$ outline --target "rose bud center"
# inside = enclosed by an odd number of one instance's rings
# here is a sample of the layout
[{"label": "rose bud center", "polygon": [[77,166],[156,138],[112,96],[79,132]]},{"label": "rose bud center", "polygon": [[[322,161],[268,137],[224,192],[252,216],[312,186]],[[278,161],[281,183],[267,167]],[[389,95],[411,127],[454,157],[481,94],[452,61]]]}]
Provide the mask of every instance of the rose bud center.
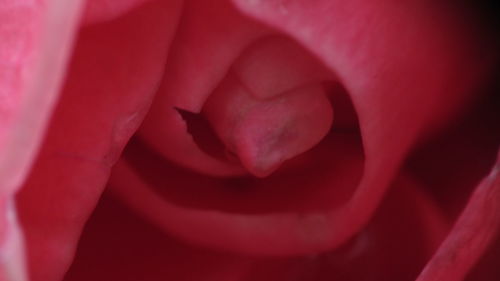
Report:
[{"label": "rose bud center", "polygon": [[214,130],[229,151],[237,155],[243,166],[253,175],[259,177],[266,177],[279,168],[282,163],[308,150],[317,144],[329,133],[333,120],[333,110],[322,83],[324,72],[298,47],[280,39],[273,39],[258,45],[241,56],[206,102],[203,111]]}]

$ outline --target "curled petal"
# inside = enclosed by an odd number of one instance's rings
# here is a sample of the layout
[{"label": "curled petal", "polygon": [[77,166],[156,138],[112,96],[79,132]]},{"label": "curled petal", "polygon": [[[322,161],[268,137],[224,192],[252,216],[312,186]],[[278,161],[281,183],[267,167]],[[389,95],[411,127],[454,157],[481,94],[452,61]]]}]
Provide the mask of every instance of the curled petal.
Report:
[{"label": "curled petal", "polygon": [[240,15],[231,4],[224,0],[206,1],[191,0],[185,2],[185,12],[179,25],[166,68],[164,78],[154,102],[140,130],[141,137],[147,141],[151,146],[165,157],[179,164],[203,173],[219,176],[236,175],[246,174],[241,166],[231,164],[209,156],[199,148],[188,131],[186,124],[174,107],[194,113],[200,113],[204,103],[226,74],[231,65],[246,47],[256,40],[269,34],[270,30],[259,24]]},{"label": "curled petal", "polygon": [[467,24],[461,9],[451,10],[434,1],[409,1],[401,6],[397,1],[387,0],[373,2],[360,0],[351,1],[251,0],[234,0],[235,5],[245,13],[269,24],[296,39],[324,62],[338,77],[350,95],[359,118],[366,158],[364,174],[356,193],[344,207],[339,209],[331,222],[338,230],[332,239],[338,242],[344,241],[364,225],[379,203],[387,187],[410,148],[420,139],[445,123],[473,98],[475,90],[498,57],[496,50],[477,37],[473,25]]},{"label": "curled petal", "polygon": [[500,162],[500,158],[489,174],[479,185],[471,196],[464,210],[455,224],[447,238],[439,248],[437,252],[427,265],[417,280],[418,281],[459,281],[464,280],[470,269],[475,265],[478,260],[498,234],[500,230]]},{"label": "curled petal", "polygon": [[283,162],[296,156],[308,150],[320,142],[330,130],[333,119],[333,111],[323,87],[319,85],[309,85],[300,87],[281,94],[277,97],[265,100],[254,98],[249,90],[233,75],[228,75],[218,88],[210,97],[204,107],[204,113],[227,148],[237,155],[242,163],[250,173],[258,177],[265,177],[277,170]]}]

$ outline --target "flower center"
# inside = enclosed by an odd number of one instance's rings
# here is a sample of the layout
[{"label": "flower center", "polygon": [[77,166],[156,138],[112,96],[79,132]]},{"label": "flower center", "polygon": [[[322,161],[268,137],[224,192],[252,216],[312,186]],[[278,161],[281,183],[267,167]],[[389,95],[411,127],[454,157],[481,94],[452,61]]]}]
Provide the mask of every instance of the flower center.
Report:
[{"label": "flower center", "polygon": [[266,177],[279,168],[283,162],[310,149],[318,143],[329,133],[333,120],[333,110],[321,81],[324,75],[323,70],[298,47],[280,39],[273,38],[257,45],[242,55],[207,101],[203,109],[203,113],[228,150],[238,156],[243,166],[252,174],[258,177]]}]

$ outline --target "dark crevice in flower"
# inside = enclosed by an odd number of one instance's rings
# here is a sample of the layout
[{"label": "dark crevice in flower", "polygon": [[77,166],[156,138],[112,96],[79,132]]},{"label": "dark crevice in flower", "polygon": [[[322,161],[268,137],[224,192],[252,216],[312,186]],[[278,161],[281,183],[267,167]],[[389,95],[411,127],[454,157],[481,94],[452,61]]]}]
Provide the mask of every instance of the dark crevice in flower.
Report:
[{"label": "dark crevice in flower", "polygon": [[[198,235],[196,229],[213,223],[208,232],[225,232],[231,239],[227,247],[249,252],[279,253],[312,252],[331,247],[343,238],[340,233],[338,240],[330,234],[337,212],[343,212],[356,192],[364,174],[365,158],[358,118],[349,94],[332,70],[328,69],[312,54],[292,38],[272,36],[258,38],[244,45],[225,67],[208,83],[183,81],[189,85],[207,85],[204,90],[179,90],[176,79],[167,81],[176,86],[160,92],[157,97],[160,101],[146,120],[140,135],[129,143],[116,169],[130,175],[130,195],[136,191],[144,195],[131,195],[145,201],[152,200],[144,208],[156,209],[155,214],[168,213],[176,220],[188,215],[190,221],[182,232],[190,237]],[[238,244],[242,235],[263,236],[255,243],[266,244],[279,232],[291,237],[269,249]],[[262,165],[259,161],[274,153],[282,154],[270,165]],[[198,214],[213,214],[212,221],[198,220]],[[158,217],[169,228],[171,223],[169,215]],[[252,149],[265,149],[264,153],[252,153]],[[239,228],[253,228],[241,232]],[[212,230],[222,225],[224,229]],[[206,241],[203,230],[201,239]],[[332,122],[334,112],[335,118],[338,122]]]},{"label": "dark crevice in flower", "polygon": [[[246,44],[218,75],[215,81],[204,93],[187,91],[184,95],[177,97],[172,96],[172,90],[159,93],[157,98],[163,106],[154,105],[141,129],[141,137],[167,158],[183,166],[208,175],[219,176],[236,176],[251,174],[257,177],[266,177],[278,170],[284,163],[314,147],[332,128],[332,123],[336,130],[349,131],[356,133],[360,130],[356,115],[349,97],[342,85],[337,80],[336,75],[311,53],[293,39],[280,35],[268,35],[261,36]],[[333,111],[339,109],[339,123],[333,122]]]},{"label": "dark crevice in flower", "polygon": [[[213,157],[235,165],[241,165],[241,162],[237,154],[227,147],[220,139],[214,131],[213,127],[207,119],[202,113],[195,113],[176,107],[174,108],[186,123],[187,131],[192,137],[197,146],[204,152]],[[350,134],[359,135],[359,125],[355,111],[351,101],[346,91],[339,82],[328,81],[321,84],[324,88],[329,106],[337,110],[336,119],[329,133],[346,134]]]},{"label": "dark crevice in flower", "polygon": [[237,163],[237,157],[233,157],[229,156],[226,149],[224,144],[220,140],[214,132],[209,123],[203,115],[198,113],[195,113],[176,107],[173,108],[180,114],[182,118],[185,122],[187,127],[187,132],[192,136],[194,141],[199,148],[206,153],[211,156],[216,158],[235,161]]},{"label": "dark crevice in flower", "polygon": [[357,186],[363,172],[364,159],[360,136],[355,134],[345,133],[330,133],[326,138],[310,151],[291,160],[284,164],[282,168],[266,178],[257,178],[252,176],[230,177],[223,178],[208,176],[180,167],[162,157],[149,147],[137,137],[133,138],[125,150],[123,155],[126,160],[134,169],[139,176],[156,192],[169,202],[195,209],[217,210],[232,213],[253,213],[294,212],[326,210],[331,210],[344,203],[351,197]]},{"label": "dark crevice in flower", "polygon": [[497,38],[491,38],[498,42],[500,41],[499,34],[498,26],[500,25],[500,1],[496,0],[461,0],[453,2],[459,7],[465,9],[471,14],[475,16],[475,20],[479,22],[482,28],[494,33],[491,35],[496,35]]},{"label": "dark crevice in flower", "polygon": [[431,192],[442,205],[443,209],[452,217],[456,217],[465,205],[473,189],[489,171],[495,161],[495,157],[500,145],[500,131],[497,126],[500,122],[500,88],[499,71],[495,76],[491,76],[491,83],[486,83],[482,90],[478,91],[477,95],[481,97],[461,116],[457,118],[437,135],[418,146],[409,157],[407,165],[417,178],[427,186]]},{"label": "dark crevice in flower", "polygon": [[[339,82],[335,80],[334,75],[298,44],[288,38],[277,36],[268,36],[257,40],[248,46],[232,64],[225,76],[204,103],[200,113],[191,111],[179,106],[172,106],[185,122],[186,133],[190,135],[194,145],[211,158],[239,169],[244,168],[251,174],[257,177],[267,177],[276,171],[288,161],[312,148],[332,130],[332,123],[337,132],[343,131],[356,134],[360,131],[356,114],[347,92]],[[339,122],[333,122],[333,110],[339,110]]]},{"label": "dark crevice in flower", "polygon": [[351,100],[347,91],[341,83],[334,81],[325,81],[323,84],[324,87],[331,105],[334,110],[335,114],[335,121],[333,122],[331,130],[335,132],[343,132],[347,133],[360,134],[360,129],[358,117],[353,104]]},{"label": "dark crevice in flower", "polygon": [[472,270],[467,277],[466,281],[492,281],[497,280],[498,276],[500,276],[500,268],[498,265],[498,257],[500,257],[500,235],[497,235],[497,238],[492,245],[481,258],[476,266]]},{"label": "dark crevice in flower", "polygon": [[[413,281],[419,270],[430,255],[429,245],[439,241],[440,236],[428,235],[435,219],[439,217],[439,213],[431,212],[433,203],[427,196],[420,194],[418,187],[403,181],[401,185],[397,185],[391,189],[373,220],[358,234],[343,245],[335,249],[326,249],[320,253],[297,257],[258,257],[250,269],[245,271],[241,281],[320,281],[343,280],[386,280]],[[254,258],[246,256],[228,254],[219,248],[209,250],[190,241],[180,239],[151,226],[136,212],[112,198],[109,194],[105,194],[84,230],[75,261],[68,275],[67,280],[96,280],[103,276],[111,276],[105,280],[126,280],[129,275],[140,281],[143,276],[154,276],[159,280],[191,280],[193,274],[204,277],[207,273],[205,269],[215,267],[219,264],[223,269],[231,268],[231,260]],[[177,266],[165,267],[165,261]],[[218,280],[219,274],[211,274]],[[414,231],[421,228],[424,232]]]}]

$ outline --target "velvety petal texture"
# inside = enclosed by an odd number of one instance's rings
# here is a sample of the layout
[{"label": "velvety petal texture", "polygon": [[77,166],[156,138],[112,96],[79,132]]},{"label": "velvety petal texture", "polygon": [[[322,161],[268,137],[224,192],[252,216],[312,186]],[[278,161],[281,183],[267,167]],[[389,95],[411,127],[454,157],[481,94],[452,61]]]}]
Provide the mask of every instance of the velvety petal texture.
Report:
[{"label": "velvety petal texture", "polygon": [[85,0],[85,8],[84,12],[82,16],[82,24],[93,24],[113,20],[128,13],[146,3],[150,2],[152,0],[123,0],[119,1],[113,0]]},{"label": "velvety petal texture", "polygon": [[55,0],[37,1],[0,1],[0,63],[0,155],[0,185],[0,254],[2,258],[0,264],[0,279],[8,281],[15,280],[26,280],[27,275],[24,265],[24,251],[21,232],[19,228],[16,208],[13,197],[15,192],[19,190],[32,164],[41,141],[54,105],[57,100],[61,83],[66,69],[66,61],[72,46],[72,40],[78,21],[81,1],[59,1]]},{"label": "velvety petal texture", "polygon": [[343,280],[460,281],[477,278],[481,281],[494,281],[499,275],[473,271],[499,257],[493,249],[480,260],[500,235],[500,165],[494,158],[500,145],[498,83],[489,84],[499,62],[498,44],[463,5],[429,0],[147,0],[0,0],[0,281],[164,280],[237,281],[320,281]]},{"label": "velvety petal texture", "polygon": [[478,260],[494,240],[500,229],[500,165],[497,161],[491,172],[480,184],[471,196],[470,201],[455,224],[450,234],[440,247],[436,254],[429,262],[417,281],[432,281],[430,280],[456,281],[463,280],[471,268],[476,264]]},{"label": "velvety petal texture", "polygon": [[149,106],[159,84],[170,41],[178,20],[181,6],[179,1],[154,1],[112,20],[83,27],[79,33],[64,88],[41,151],[27,182],[18,197],[18,203],[22,224],[26,234],[31,280],[49,281],[61,279],[71,262],[81,230],[95,206],[105,185],[111,167],[119,156],[122,148],[139,125]]},{"label": "velvety petal texture", "polygon": [[[203,1],[188,1],[166,69],[165,78],[153,105],[140,131],[139,143],[117,167],[112,182],[134,206],[146,213],[169,232],[174,232],[191,242],[247,254],[282,255],[298,255],[332,249],[344,243],[365,225],[373,214],[407,154],[419,140],[425,139],[459,113],[468,102],[474,100],[475,92],[498,55],[477,37],[475,26],[468,26],[462,18],[465,10],[451,10],[430,1],[411,1],[402,6],[391,0],[374,2],[354,1],[233,1],[238,10],[223,0],[216,10]],[[241,98],[252,96],[268,101],[269,97],[265,82],[253,83],[268,74],[279,81],[279,76],[264,68],[259,69],[244,63],[248,52],[263,66],[272,60],[257,51],[264,38],[284,36],[313,61],[299,66],[317,65],[319,76],[327,82],[342,85],[352,101],[358,120],[362,143],[356,142],[356,128],[352,128],[352,144],[356,143],[356,165],[339,168],[344,158],[337,154],[315,160],[330,168],[325,174],[342,174],[351,179],[338,185],[323,179],[316,185],[317,173],[306,174],[290,186],[310,189],[319,185],[343,191],[341,195],[317,196],[331,200],[329,207],[308,209],[292,208],[263,211],[256,202],[250,216],[240,211],[227,212],[226,203],[216,206],[197,208],[173,205],[161,190],[172,184],[179,185],[188,193],[200,186],[212,186],[210,177],[195,179],[193,174],[179,172],[171,179],[158,179],[169,172],[168,160],[203,174],[218,177],[242,177],[251,187],[273,185],[247,179],[241,165],[255,175],[265,176],[276,167],[256,164],[255,143],[273,134],[262,128],[252,131],[253,122],[245,123],[248,100]],[[197,145],[180,110],[205,116],[228,150],[240,157],[235,164],[210,155]],[[147,150],[158,152],[166,161],[157,163],[157,176],[151,175],[152,168],[144,168],[147,163],[133,166],[139,155],[148,155]],[[324,150],[347,150],[339,136],[332,134],[333,141]],[[245,87],[226,84],[234,73]],[[240,182],[230,183],[214,180],[217,187],[246,185]],[[212,98],[217,99],[221,92],[236,101],[223,97],[214,102],[219,108],[210,104]],[[250,118],[262,123],[272,123],[274,119],[262,118],[263,122]],[[257,94],[241,94],[243,88],[250,93],[263,91]],[[223,108],[223,103],[233,103],[227,106],[235,112]],[[236,122],[242,122],[244,129],[240,130]],[[306,166],[313,163],[298,159]],[[267,116],[264,111],[255,116]],[[129,177],[135,171],[140,175]],[[331,106],[336,107],[334,97]]]},{"label": "velvety petal texture", "polygon": [[447,10],[432,1],[411,1],[402,6],[391,0],[370,2],[362,1],[277,1],[242,0],[235,1],[241,10],[274,26],[295,37],[335,71],[351,96],[359,118],[366,159],[363,178],[356,192],[348,204],[338,211],[331,223],[337,229],[331,240],[332,245],[343,241],[364,224],[380,201],[389,181],[408,150],[422,135],[443,123],[474,94],[474,90],[497,54],[492,50],[485,53],[478,50],[484,47],[461,18],[461,10]]},{"label": "velvety petal texture", "polygon": [[179,164],[203,173],[222,176],[231,175],[240,175],[244,172],[242,168],[209,156],[197,146],[192,137],[188,132],[186,124],[175,108],[183,109],[190,112],[199,113],[202,109],[204,102],[224,77],[229,67],[247,45],[255,40],[268,34],[269,30],[256,22],[240,16],[230,2],[223,0],[210,1],[191,1],[184,2],[184,12],[176,34],[166,67],[164,79],[149,113],[140,129],[141,135],[151,146],[165,157]]},{"label": "velvety petal texture", "polygon": [[[358,235],[351,241],[340,249],[319,254],[290,258],[268,258],[241,256],[184,243],[149,224],[133,208],[129,209],[109,194],[105,194],[84,231],[75,262],[64,281],[91,280],[146,280],[150,281],[171,280],[191,280],[286,281],[290,280],[305,281],[325,281],[337,278],[344,280],[365,280],[370,277],[379,280],[413,280],[434,249],[440,242],[448,228],[438,208],[416,183],[405,177],[399,179],[385,200],[382,209],[376,215],[374,220]],[[423,231],[414,232],[415,228]]]}]

